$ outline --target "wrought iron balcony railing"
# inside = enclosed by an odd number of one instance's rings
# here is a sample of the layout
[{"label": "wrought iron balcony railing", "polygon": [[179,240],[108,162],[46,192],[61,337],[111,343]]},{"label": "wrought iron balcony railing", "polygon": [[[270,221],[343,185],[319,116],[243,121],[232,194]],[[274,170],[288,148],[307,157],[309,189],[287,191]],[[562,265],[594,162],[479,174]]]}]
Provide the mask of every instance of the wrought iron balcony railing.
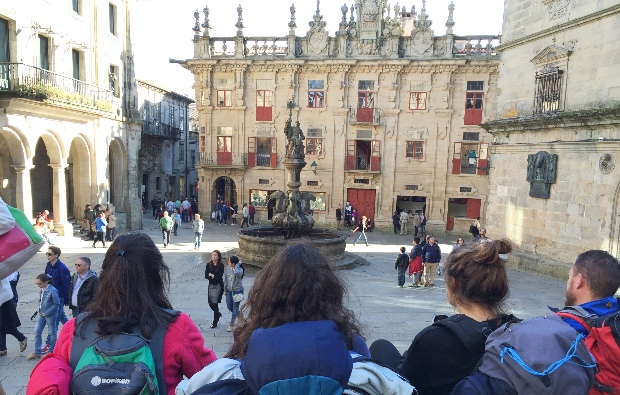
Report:
[{"label": "wrought iron balcony railing", "polygon": [[146,135],[155,136],[164,138],[177,139],[181,139],[181,133],[180,129],[157,121],[143,121],[142,128],[142,133]]},{"label": "wrought iron balcony railing", "polygon": [[201,152],[200,155],[199,161],[197,164],[198,166],[213,167],[230,167],[247,168],[247,153],[238,154],[234,154],[231,152]]},{"label": "wrought iron balcony railing", "polygon": [[9,94],[33,100],[61,103],[92,108],[101,111],[111,112],[113,108],[112,103],[114,93],[110,90],[40,68],[19,63],[12,63],[0,62],[0,93]]}]

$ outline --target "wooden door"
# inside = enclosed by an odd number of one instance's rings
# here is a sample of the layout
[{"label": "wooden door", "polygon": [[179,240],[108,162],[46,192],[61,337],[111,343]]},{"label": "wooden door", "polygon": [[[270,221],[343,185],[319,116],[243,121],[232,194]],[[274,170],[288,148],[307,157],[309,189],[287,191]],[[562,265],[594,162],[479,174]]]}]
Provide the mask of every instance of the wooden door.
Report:
[{"label": "wooden door", "polygon": [[477,174],[480,175],[487,175],[489,174],[488,169],[488,148],[489,144],[487,143],[480,143],[479,146],[479,159],[477,165]]},{"label": "wooden door", "polygon": [[452,174],[460,174],[461,172],[462,149],[462,143],[460,142],[455,142],[454,145],[454,150],[452,164]]},{"label": "wooden door", "polygon": [[478,93],[468,92],[466,95],[465,113],[464,122],[465,125],[479,125],[482,119],[483,103],[483,92]]},{"label": "wooden door", "polygon": [[357,189],[349,188],[347,191],[347,201],[349,201],[351,205],[358,213],[358,220],[360,220],[363,215],[375,222],[375,207],[376,191],[373,189]]},{"label": "wooden door", "polygon": [[480,216],[481,203],[481,199],[467,199],[466,216],[468,218],[474,219]]},{"label": "wooden door", "polygon": [[372,143],[371,147],[370,170],[373,171],[380,171],[381,169],[381,142],[378,140],[373,140]]},{"label": "wooden door", "polygon": [[228,136],[217,136],[217,165],[221,166],[232,165],[232,137]]}]

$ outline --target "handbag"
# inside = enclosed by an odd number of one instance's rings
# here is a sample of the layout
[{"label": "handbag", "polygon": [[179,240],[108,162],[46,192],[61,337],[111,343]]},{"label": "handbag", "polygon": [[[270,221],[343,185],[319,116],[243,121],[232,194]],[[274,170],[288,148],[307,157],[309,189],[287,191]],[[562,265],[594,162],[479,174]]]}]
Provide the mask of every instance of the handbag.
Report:
[{"label": "handbag", "polygon": [[233,302],[237,303],[243,301],[244,299],[244,295],[242,291],[241,293],[235,294],[233,294]]}]

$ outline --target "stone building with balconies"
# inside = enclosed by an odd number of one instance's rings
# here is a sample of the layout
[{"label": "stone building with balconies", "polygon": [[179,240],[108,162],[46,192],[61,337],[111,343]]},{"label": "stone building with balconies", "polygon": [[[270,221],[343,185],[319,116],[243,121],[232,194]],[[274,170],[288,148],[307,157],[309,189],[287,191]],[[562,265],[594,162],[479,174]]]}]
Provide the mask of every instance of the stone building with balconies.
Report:
[{"label": "stone building with balconies", "polygon": [[175,199],[194,195],[187,181],[188,175],[191,171],[190,141],[188,106],[195,101],[187,97],[154,85],[144,81],[138,80],[138,97],[142,123],[142,134],[140,156],[140,171],[142,175],[142,196],[145,207],[149,207],[152,198],[171,198]]},{"label": "stone building with balconies", "polygon": [[380,0],[357,0],[353,8],[341,7],[342,19],[334,36],[328,35],[319,6],[305,35],[298,36],[295,9],[291,7],[291,20],[279,22],[289,28],[288,35],[280,37],[248,37],[243,34],[242,8],[237,9],[236,35],[228,37],[211,37],[208,8],[195,13],[194,58],[178,62],[193,73],[199,124],[199,202],[202,209],[208,213],[218,198],[237,203],[251,202],[258,208],[257,221],[266,221],[272,216],[268,196],[273,191],[285,188],[285,170],[281,163],[285,146],[284,126],[289,114],[287,103],[292,100],[296,105],[291,111],[305,133],[306,168],[302,172],[303,189],[318,197],[313,207],[317,223],[333,223],[337,206],[350,202],[360,215],[365,215],[378,225],[389,226],[395,208],[426,212],[430,223],[465,231],[474,217],[483,216],[488,190],[488,146],[493,138],[477,125],[495,114],[499,57],[495,49],[498,36],[454,36],[454,4],[448,8],[445,35],[435,36],[424,0],[419,13],[402,9],[398,5],[390,9]]},{"label": "stone building with balconies", "polygon": [[505,0],[502,42],[500,48],[502,59],[499,71],[497,106],[491,120],[481,126],[494,136],[494,144],[489,148],[494,162],[489,177],[489,203],[487,211],[488,234],[493,238],[508,237],[519,247],[510,256],[510,263],[527,271],[565,278],[577,255],[588,249],[602,249],[620,258],[620,174],[615,165],[620,157],[620,59],[618,55],[620,4],[618,0],[595,1],[545,0],[541,2],[525,2],[517,0]]},{"label": "stone building with balconies", "polygon": [[49,209],[59,235],[72,234],[71,218],[81,221],[85,204],[99,204],[114,206],[117,218],[117,228],[142,228],[142,214],[139,200],[134,198],[140,196],[137,166],[137,155],[140,144],[140,123],[136,106],[134,72],[129,33],[129,0],[109,0],[52,2],[44,0],[1,2],[0,5],[0,167],[0,195],[4,201],[19,208],[32,217],[39,211]]}]

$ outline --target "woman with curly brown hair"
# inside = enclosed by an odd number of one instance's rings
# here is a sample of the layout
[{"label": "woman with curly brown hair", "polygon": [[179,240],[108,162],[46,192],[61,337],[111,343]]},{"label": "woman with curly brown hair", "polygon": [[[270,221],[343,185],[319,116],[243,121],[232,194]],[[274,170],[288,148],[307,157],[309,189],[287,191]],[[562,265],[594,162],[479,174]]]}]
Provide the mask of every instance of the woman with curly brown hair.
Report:
[{"label": "woman with curly brown hair", "polygon": [[444,267],[447,300],[459,313],[449,317],[437,316],[434,323],[417,334],[408,350],[402,356],[392,344],[385,340],[378,340],[370,346],[372,356],[395,368],[416,387],[420,395],[448,395],[459,381],[471,373],[484,352],[486,336],[514,317],[506,312],[505,303],[509,290],[505,261],[499,255],[509,253],[512,249],[512,244],[509,240],[486,241],[454,249],[446,260]]},{"label": "woman with curly brown hair", "polygon": [[228,389],[244,390],[257,394],[262,389],[277,393],[341,393],[345,387],[360,388],[370,394],[412,394],[413,387],[389,369],[362,359],[370,355],[361,334],[360,326],[353,312],[345,306],[346,286],[317,249],[305,242],[293,242],[280,251],[259,273],[238,317],[239,324],[234,331],[234,342],[226,357],[207,366],[194,377],[181,383],[177,388],[177,394],[190,394],[199,389],[201,393],[212,393],[224,384]]}]

